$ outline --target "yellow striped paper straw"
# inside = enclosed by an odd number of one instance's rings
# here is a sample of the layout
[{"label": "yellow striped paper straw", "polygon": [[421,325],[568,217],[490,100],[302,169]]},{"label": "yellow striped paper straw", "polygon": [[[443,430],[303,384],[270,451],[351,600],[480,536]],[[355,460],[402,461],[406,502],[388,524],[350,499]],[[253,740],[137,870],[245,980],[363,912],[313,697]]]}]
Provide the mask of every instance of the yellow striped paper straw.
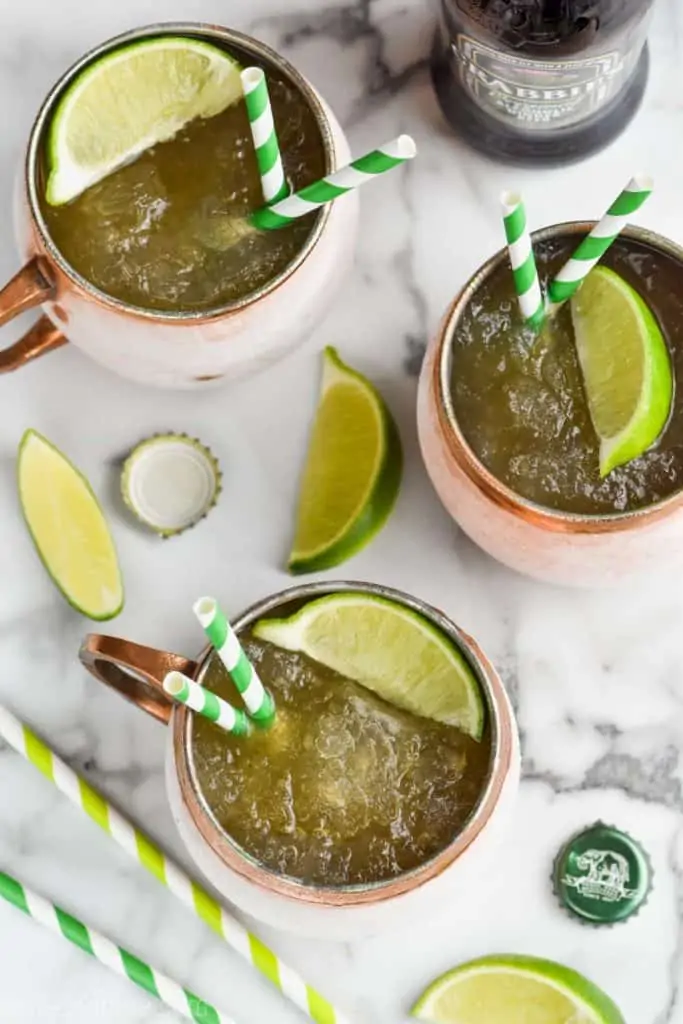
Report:
[{"label": "yellow striped paper straw", "polygon": [[0,897],[40,923],[49,930],[61,936],[121,976],[125,977],[186,1019],[199,1024],[232,1024],[231,1018],[219,1011],[173,980],[123,948],[115,944],[108,938],[25,886],[12,876],[0,871]]},{"label": "yellow striped paper straw", "polygon": [[0,705],[0,736],[22,756],[29,761],[65,795],[107,833],[161,883],[167,886],[180,901],[202,919],[230,946],[261,973],[291,1001],[317,1024],[351,1024],[347,1019],[271,950],[251,933],[216,900],[127,819],[96,790],[63,761],[25,725]]}]

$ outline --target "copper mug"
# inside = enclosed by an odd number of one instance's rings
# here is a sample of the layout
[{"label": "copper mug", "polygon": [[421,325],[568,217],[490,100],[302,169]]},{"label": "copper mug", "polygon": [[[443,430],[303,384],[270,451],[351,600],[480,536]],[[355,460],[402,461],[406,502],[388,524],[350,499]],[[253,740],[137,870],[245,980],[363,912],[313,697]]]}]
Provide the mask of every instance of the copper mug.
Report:
[{"label": "copper mug", "polygon": [[83,57],[64,74],[44,100],[31,131],[23,169],[18,182],[15,206],[15,226],[20,254],[26,264],[0,292],[0,326],[27,309],[42,306],[43,314],[21,339],[0,353],[0,373],[11,371],[65,344],[67,339],[98,363],[124,377],[153,386],[178,389],[206,387],[207,382],[232,380],[267,366],[302,342],[327,310],[352,263],[357,229],[358,196],[352,192],[321,210],[306,243],[281,273],[248,296],[207,312],[158,312],[132,306],[99,290],[73,269],[55,246],[39,207],[39,172],[43,140],[58,98],[85,66],[116,47],[158,34],[197,35],[218,45],[236,46],[287,77],[310,107],[319,128],[327,173],[351,159],[347,141],[334,115],[312,87],[287,61],[261,42],[226,28],[189,23],[172,23],[137,29],[108,41]]},{"label": "copper mug", "polygon": [[[549,583],[578,586],[616,585],[632,576],[659,566],[666,566],[681,547],[683,532],[683,494],[679,491],[662,500],[633,511],[599,515],[569,513],[536,505],[501,482],[482,464],[468,444],[459,425],[450,395],[452,337],[462,316],[481,284],[509,258],[506,249],[501,249],[479,269],[456,296],[428,348],[422,368],[418,392],[418,432],[423,459],[434,488],[448,512],[469,537],[492,557],[520,572]],[[666,238],[641,228],[629,227],[621,234],[668,254],[680,263],[683,280],[683,249]],[[561,235],[576,236],[577,242],[593,228],[593,223],[570,222],[543,229],[532,234],[535,243]]]},{"label": "copper mug", "polygon": [[107,684],[169,728],[166,763],[167,793],[174,820],[191,857],[212,884],[231,904],[277,928],[326,938],[345,939],[411,923],[418,917],[435,913],[446,905],[457,905],[458,895],[476,891],[476,882],[505,830],[516,796],[520,771],[519,740],[511,705],[499,676],[476,642],[441,612],[404,593],[371,584],[352,582],[325,582],[294,587],[261,600],[232,621],[237,632],[269,614],[286,615],[307,600],[343,590],[385,596],[425,616],[460,648],[476,675],[486,703],[492,735],[492,753],[489,772],[476,807],[464,828],[442,852],[412,871],[384,882],[335,888],[310,885],[281,876],[247,855],[218,823],[204,799],[195,774],[192,740],[193,717],[185,707],[172,704],[161,687],[165,673],[174,668],[202,681],[211,651],[206,647],[196,659],[144,647],[119,638],[90,634],[81,647],[80,660],[97,679]]}]

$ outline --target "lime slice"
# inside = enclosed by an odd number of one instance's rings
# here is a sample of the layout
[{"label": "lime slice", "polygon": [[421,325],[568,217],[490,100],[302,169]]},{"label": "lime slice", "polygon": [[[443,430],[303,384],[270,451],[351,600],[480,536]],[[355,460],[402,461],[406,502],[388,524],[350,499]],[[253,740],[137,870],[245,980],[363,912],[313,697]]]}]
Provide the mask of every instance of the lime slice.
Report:
[{"label": "lime slice", "polygon": [[481,738],[485,714],[478,682],[461,653],[439,630],[419,614],[391,600],[368,594],[342,592],[310,602],[288,619],[263,619],[255,624],[254,635],[285,649],[304,653],[315,660],[360,683],[387,701],[412,713],[457,727],[477,739]]},{"label": "lime slice", "polygon": [[23,435],[18,454],[18,483],[21,506],[30,533],[39,555],[49,574],[68,602],[84,615],[97,620],[111,619],[121,611],[123,604],[123,587],[114,544],[102,511],[88,482],[57,448],[35,431],[29,430]]},{"label": "lime slice", "polygon": [[483,958],[464,964],[440,977],[424,992],[411,1011],[414,1017],[437,1024],[625,1024],[625,1020],[612,1000],[592,983],[575,971],[550,961],[526,956],[500,955]]},{"label": "lime slice", "polygon": [[169,139],[194,118],[210,118],[239,99],[242,94],[239,64],[219,48],[195,39],[167,36],[131,44],[106,54],[79,74],[59,101],[51,126],[47,143],[49,174],[46,190],[47,201],[54,206],[66,203],[97,182],[150,147]]},{"label": "lime slice", "polygon": [[393,508],[399,489],[402,471],[402,450],[397,428],[383,399],[367,379],[343,363],[334,348],[325,348],[321,393],[304,472],[299,500],[296,531],[288,566],[292,574],[321,570],[340,564],[369,542],[384,524]]},{"label": "lime slice", "polygon": [[668,349],[661,330],[652,312],[638,293],[615,272],[604,267],[596,267],[570,302],[579,359],[592,421],[600,442],[600,473],[603,478],[616,467],[637,458],[655,442],[667,424],[673,399],[673,379]]}]

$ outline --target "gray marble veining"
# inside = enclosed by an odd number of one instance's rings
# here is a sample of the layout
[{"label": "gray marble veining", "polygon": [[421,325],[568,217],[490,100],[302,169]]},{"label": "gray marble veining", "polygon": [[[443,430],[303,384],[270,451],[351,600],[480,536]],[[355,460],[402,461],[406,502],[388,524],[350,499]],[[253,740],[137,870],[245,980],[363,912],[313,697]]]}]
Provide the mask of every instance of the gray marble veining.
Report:
[{"label": "gray marble veining", "polygon": [[[462,146],[442,123],[425,70],[433,21],[432,3],[379,0],[321,4],[318,0],[240,0],[232,5],[210,0],[128,0],[86,8],[81,1],[5,0],[0,47],[0,208],[9,224],[12,180],[33,112],[53,80],[84,49],[135,24],[176,18],[228,22],[275,45],[306,73],[339,113],[356,152],[405,130],[419,142],[420,158],[362,199],[363,226],[354,276],[314,338],[286,363],[230,392],[194,396],[151,393],[112,378],[68,348],[0,384],[0,698],[187,864],[163,796],[164,729],[88,679],[75,660],[87,624],[60,601],[32,551],[18,512],[13,474],[17,442],[27,425],[41,430],[67,451],[107,501],[127,580],[128,605],[110,631],[192,655],[202,643],[188,609],[197,593],[218,592],[231,612],[288,583],[282,567],[289,539],[297,477],[316,393],[320,348],[329,342],[378,382],[397,415],[407,454],[406,479],[396,513],[384,533],[343,571],[412,591],[444,608],[479,640],[498,665],[516,705],[523,740],[525,778],[513,827],[495,872],[465,906],[452,906],[420,933],[390,935],[351,944],[327,945],[262,930],[263,937],[361,1024],[399,1024],[417,993],[439,972],[468,957],[502,949],[550,956],[586,972],[614,996],[631,1024],[682,1024],[683,920],[683,585],[665,576],[614,594],[568,592],[532,584],[493,564],[456,530],[434,497],[420,462],[414,426],[415,379],[427,339],[454,291],[501,240],[496,196],[509,183],[523,188],[535,223],[598,215],[630,174],[647,163],[658,182],[644,222],[683,242],[681,64],[683,57],[683,9],[679,0],[660,0],[652,36],[653,70],[645,106],[629,132],[607,151],[581,165],[557,171],[511,171],[482,159]],[[9,750],[0,747],[0,865],[230,1010],[240,1024],[303,1019]],[[0,1016],[11,1023],[171,1024],[173,1015],[4,904],[0,906]],[[142,437],[170,427],[201,436],[223,463],[226,492],[207,521],[177,541],[162,544],[132,528],[113,499],[117,459]],[[627,925],[605,931],[579,927],[557,908],[548,885],[553,856],[568,834],[599,818],[619,825],[643,841],[654,863],[656,886],[643,912]],[[17,260],[8,228],[0,241],[0,277],[15,272]],[[17,323],[0,329],[0,344],[16,337]]]}]

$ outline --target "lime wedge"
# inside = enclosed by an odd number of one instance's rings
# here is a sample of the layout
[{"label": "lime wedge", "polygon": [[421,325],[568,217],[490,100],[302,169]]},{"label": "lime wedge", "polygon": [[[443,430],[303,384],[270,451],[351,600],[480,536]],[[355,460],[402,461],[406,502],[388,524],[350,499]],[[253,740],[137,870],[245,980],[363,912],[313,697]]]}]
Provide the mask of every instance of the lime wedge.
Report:
[{"label": "lime wedge", "polygon": [[121,611],[123,604],[123,587],[114,544],[102,511],[88,482],[57,448],[35,431],[29,430],[23,435],[18,454],[18,483],[21,506],[29,530],[38,553],[49,574],[68,602],[81,613],[95,620],[109,620]]},{"label": "lime wedge", "polygon": [[367,594],[341,592],[310,602],[288,619],[263,619],[256,623],[253,634],[282,648],[303,653],[366,687],[387,701],[412,713],[457,727],[477,739],[481,738],[485,717],[483,701],[477,680],[459,650],[435,627],[419,614],[391,600]]},{"label": "lime wedge", "polygon": [[385,523],[394,505],[399,489],[402,471],[402,451],[398,431],[387,407],[379,393],[367,379],[343,363],[334,348],[325,348],[321,392],[302,482],[298,508],[296,532],[288,565],[290,572],[299,573],[322,570],[339,564],[354,554],[374,536]]},{"label": "lime wedge", "polygon": [[640,456],[655,442],[667,424],[673,399],[673,378],[668,349],[661,330],[651,310],[637,292],[615,272],[604,267],[596,267],[570,302],[577,347],[591,418],[600,442],[600,473],[603,478],[615,468]]},{"label": "lime wedge", "polygon": [[54,206],[66,203],[97,182],[150,147],[169,139],[194,118],[210,118],[238,100],[242,94],[239,64],[221,49],[195,39],[167,36],[131,44],[106,54],[79,74],[61,98],[55,112],[47,141],[49,172],[46,190],[47,201]]},{"label": "lime wedge", "polygon": [[437,1024],[625,1024],[625,1020],[612,1000],[591,982],[576,972],[551,961],[524,956],[502,955],[487,957],[467,963],[441,976],[424,992],[411,1011],[414,1017]]}]

